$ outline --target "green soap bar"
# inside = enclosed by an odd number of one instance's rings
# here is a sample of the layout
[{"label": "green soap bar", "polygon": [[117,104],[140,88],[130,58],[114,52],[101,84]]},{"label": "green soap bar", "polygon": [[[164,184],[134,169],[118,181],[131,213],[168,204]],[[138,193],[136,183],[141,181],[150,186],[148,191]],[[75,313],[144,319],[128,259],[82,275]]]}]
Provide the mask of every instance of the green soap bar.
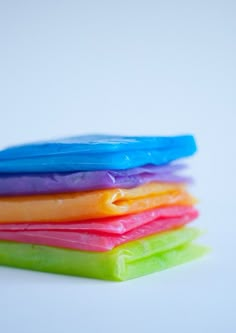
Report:
[{"label": "green soap bar", "polygon": [[175,266],[189,261],[199,257],[209,251],[204,247],[190,243],[202,233],[198,229],[192,228],[182,228],[177,230],[154,235],[124,244],[110,251],[104,252],[91,252],[37,245],[4,241],[0,241],[0,265],[10,266],[48,272],[88,277],[108,280],[121,281],[131,279]]}]

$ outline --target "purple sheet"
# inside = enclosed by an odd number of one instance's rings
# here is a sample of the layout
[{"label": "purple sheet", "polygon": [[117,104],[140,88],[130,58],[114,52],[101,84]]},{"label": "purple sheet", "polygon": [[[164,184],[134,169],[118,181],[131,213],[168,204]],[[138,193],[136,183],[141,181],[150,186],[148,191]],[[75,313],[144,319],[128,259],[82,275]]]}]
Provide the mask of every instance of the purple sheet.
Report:
[{"label": "purple sheet", "polygon": [[0,195],[3,196],[26,195],[36,194],[59,193],[76,192],[112,188],[130,188],[154,181],[161,182],[182,183],[191,182],[191,179],[177,174],[177,172],[185,168],[185,165],[181,164],[159,166],[149,165],[142,167],[118,171],[113,171],[109,170],[105,171],[94,171],[65,173],[48,173],[16,174],[0,174]]}]

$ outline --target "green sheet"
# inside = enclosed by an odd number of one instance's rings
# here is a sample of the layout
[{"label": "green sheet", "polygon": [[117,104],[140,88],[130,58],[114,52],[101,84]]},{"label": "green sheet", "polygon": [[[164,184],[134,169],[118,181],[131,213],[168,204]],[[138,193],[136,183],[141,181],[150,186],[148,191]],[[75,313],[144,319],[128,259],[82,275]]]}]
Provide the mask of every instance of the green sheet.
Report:
[{"label": "green sheet", "polygon": [[154,235],[135,241],[127,243],[107,252],[89,252],[52,247],[5,241],[0,241],[0,265],[3,265],[40,271],[72,275],[102,279],[108,280],[121,281],[131,279],[148,274],[166,269],[184,263],[202,256],[209,250],[201,245],[192,244],[192,241],[202,234],[198,229],[192,228],[182,228],[177,230]]}]

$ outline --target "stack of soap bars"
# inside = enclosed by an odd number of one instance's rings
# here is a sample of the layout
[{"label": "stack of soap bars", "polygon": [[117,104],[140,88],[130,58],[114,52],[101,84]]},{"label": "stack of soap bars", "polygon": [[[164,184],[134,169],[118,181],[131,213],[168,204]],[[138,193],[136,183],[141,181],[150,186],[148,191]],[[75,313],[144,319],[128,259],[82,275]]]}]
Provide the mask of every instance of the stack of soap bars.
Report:
[{"label": "stack of soap bars", "polygon": [[205,247],[192,243],[200,234],[197,228],[185,227],[199,215],[194,206],[195,200],[188,192],[186,187],[192,180],[181,174],[186,165],[175,161],[192,155],[196,152],[196,143],[191,135],[171,137],[130,137],[99,135],[89,135],[11,147],[0,151],[0,264],[10,266],[35,270],[112,280],[127,280],[172,267],[202,256],[206,251]]}]

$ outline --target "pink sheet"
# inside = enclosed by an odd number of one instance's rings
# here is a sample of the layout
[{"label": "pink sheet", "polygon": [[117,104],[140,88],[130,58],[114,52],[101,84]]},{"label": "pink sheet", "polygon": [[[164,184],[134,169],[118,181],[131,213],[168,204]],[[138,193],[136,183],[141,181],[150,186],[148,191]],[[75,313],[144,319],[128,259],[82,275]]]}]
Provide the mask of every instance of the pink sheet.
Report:
[{"label": "pink sheet", "polygon": [[[134,227],[132,230],[119,234],[110,233],[99,230],[99,232],[93,231],[86,229],[79,229],[72,231],[74,229],[60,230],[25,230],[17,231],[13,230],[9,231],[0,230],[0,240],[5,240],[44,245],[74,249],[89,251],[101,252],[110,250],[115,247],[124,243],[164,231],[180,227],[190,222],[198,216],[198,212],[192,208],[189,208],[189,211],[181,216],[165,218],[155,218],[150,221],[143,224],[139,221],[139,226]],[[128,219],[127,217],[126,223],[128,223]],[[103,223],[105,225],[110,223]]]},{"label": "pink sheet", "polygon": [[104,218],[80,221],[79,222],[55,223],[12,223],[0,224],[0,231],[45,231],[49,230],[60,231],[93,231],[98,233],[102,232],[113,234],[122,234],[140,226],[158,219],[175,218],[182,217],[191,214],[196,217],[198,215],[197,211],[194,207],[190,206],[170,206],[166,207],[155,208],[150,210],[135,214]]}]

